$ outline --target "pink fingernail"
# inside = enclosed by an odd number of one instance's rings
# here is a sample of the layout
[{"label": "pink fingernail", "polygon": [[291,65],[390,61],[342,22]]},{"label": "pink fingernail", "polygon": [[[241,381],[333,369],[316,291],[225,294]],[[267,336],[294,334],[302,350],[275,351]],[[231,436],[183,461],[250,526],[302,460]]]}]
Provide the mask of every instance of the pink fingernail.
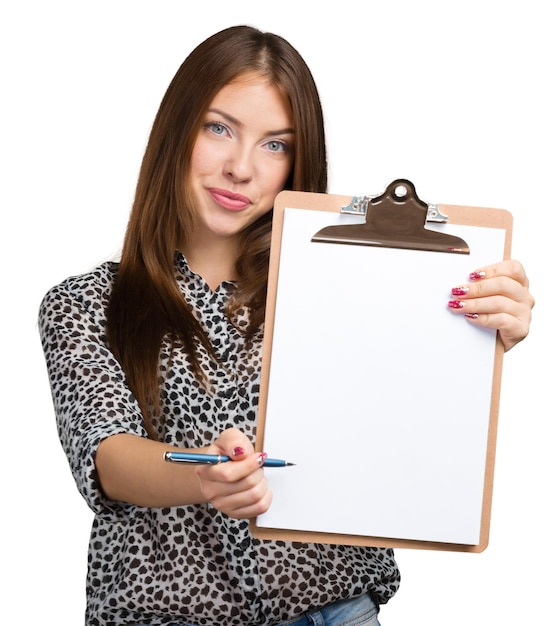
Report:
[{"label": "pink fingernail", "polygon": [[456,287],[451,290],[452,294],[453,295],[458,296],[462,296],[467,294],[469,290],[470,289],[466,286],[460,286]]},{"label": "pink fingernail", "polygon": [[472,319],[476,319],[480,316],[476,313],[467,313],[466,312],[465,317]]},{"label": "pink fingernail", "polygon": [[232,456],[234,457],[243,455],[245,451],[243,447],[239,446],[238,446],[233,449]]},{"label": "pink fingernail", "polygon": [[448,307],[454,309],[462,309],[465,305],[465,303],[458,300],[452,300],[448,302]]},{"label": "pink fingernail", "polygon": [[262,466],[268,456],[267,453],[263,452],[261,452],[258,456],[257,460],[259,466]]},{"label": "pink fingernail", "polygon": [[480,271],[478,272],[474,272],[470,273],[469,278],[470,280],[475,281],[479,280],[485,277],[485,275],[486,275],[484,271]]}]

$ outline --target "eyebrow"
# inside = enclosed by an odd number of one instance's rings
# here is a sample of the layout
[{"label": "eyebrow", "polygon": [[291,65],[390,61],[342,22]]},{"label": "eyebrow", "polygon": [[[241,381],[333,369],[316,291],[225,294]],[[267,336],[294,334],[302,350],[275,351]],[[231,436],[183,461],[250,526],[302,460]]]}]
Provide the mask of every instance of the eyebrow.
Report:
[{"label": "eyebrow", "polygon": [[[231,123],[240,127],[245,126],[241,121],[229,114],[220,109],[212,108],[208,110],[208,113],[213,113],[221,115]],[[290,134],[294,134],[294,129],[290,127],[282,129],[268,131],[264,134],[267,136],[273,135]]]}]

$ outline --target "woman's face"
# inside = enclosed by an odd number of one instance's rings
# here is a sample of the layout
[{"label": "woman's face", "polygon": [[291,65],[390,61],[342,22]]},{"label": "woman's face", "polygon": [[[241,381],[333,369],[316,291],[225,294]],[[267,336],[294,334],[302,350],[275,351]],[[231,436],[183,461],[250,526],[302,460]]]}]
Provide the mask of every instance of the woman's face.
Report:
[{"label": "woman's face", "polygon": [[233,237],[272,208],[275,196],[283,189],[293,165],[294,139],[293,120],[289,103],[279,90],[263,77],[253,72],[242,75],[221,89],[211,103],[199,130],[192,155],[189,174],[190,187],[197,208],[196,231],[193,236],[210,242],[217,238]]}]

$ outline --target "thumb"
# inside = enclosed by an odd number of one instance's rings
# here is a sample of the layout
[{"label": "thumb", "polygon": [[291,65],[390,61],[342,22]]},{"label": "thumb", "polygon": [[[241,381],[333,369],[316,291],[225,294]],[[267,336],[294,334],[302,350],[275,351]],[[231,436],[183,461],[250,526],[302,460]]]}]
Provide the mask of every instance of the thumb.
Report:
[{"label": "thumb", "polygon": [[226,455],[235,460],[241,460],[253,454],[254,450],[253,446],[249,438],[241,431],[235,428],[231,428],[222,432],[214,444],[217,447],[220,454]]}]

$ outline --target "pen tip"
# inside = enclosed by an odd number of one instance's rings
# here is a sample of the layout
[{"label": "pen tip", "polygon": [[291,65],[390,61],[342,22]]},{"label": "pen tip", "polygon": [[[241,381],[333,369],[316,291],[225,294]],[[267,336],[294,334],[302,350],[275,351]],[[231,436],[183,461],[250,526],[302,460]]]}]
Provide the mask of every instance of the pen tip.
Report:
[{"label": "pen tip", "polygon": [[289,462],[287,462],[286,465],[289,466],[293,466],[296,464]]}]

